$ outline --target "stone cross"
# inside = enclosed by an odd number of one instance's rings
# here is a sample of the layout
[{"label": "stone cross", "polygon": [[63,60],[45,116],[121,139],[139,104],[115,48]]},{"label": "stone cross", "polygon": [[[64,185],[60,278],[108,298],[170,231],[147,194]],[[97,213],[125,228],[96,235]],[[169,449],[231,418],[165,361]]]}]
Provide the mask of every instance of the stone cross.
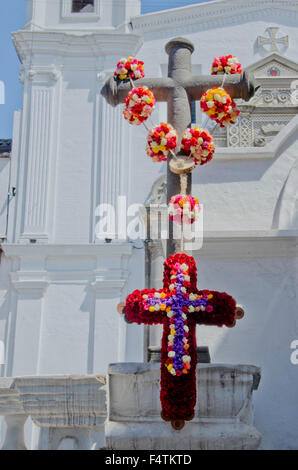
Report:
[{"label": "stone cross", "polygon": [[278,47],[278,43],[288,46],[289,42],[288,40],[288,36],[277,38],[277,33],[279,29],[278,27],[269,27],[268,30],[269,34],[269,38],[267,37],[258,36],[258,43],[259,47],[267,44],[271,45],[271,48],[269,52],[277,52],[279,51]]},{"label": "stone cross", "polygon": [[[191,55],[194,50],[194,45],[188,40],[184,38],[175,38],[166,44],[165,50],[169,56],[168,69],[168,78],[147,78],[136,80],[136,86],[147,86],[153,93],[157,101],[168,102],[168,121],[178,132],[178,144],[175,154],[179,153],[181,138],[186,128],[191,126],[191,102],[199,100],[204,92],[213,87],[221,86],[223,78],[221,75],[192,76]],[[241,75],[238,74],[226,76],[224,87],[232,98],[241,98],[247,101],[254,95],[255,87],[253,79],[245,72]],[[106,83],[103,87],[101,92],[109,104],[113,106],[123,103],[131,87],[129,81],[120,81],[112,77]],[[180,193],[180,178],[178,174],[174,174],[170,169],[170,164],[173,157],[168,157],[167,184],[167,202],[174,195]],[[173,225],[170,221],[169,234],[167,245],[167,256],[175,252],[175,242],[173,238]],[[188,174],[187,194],[191,193],[191,174]]]},{"label": "stone cross", "polygon": [[196,286],[197,282],[196,266],[193,258],[183,253],[178,253],[169,257],[165,263],[163,289],[157,290],[153,289],[137,290],[128,296],[125,304],[119,304],[118,311],[125,314],[126,320],[130,323],[135,322],[139,324],[163,324],[163,332],[161,358],[161,401],[162,409],[161,416],[166,421],[171,421],[174,429],[182,429],[185,420],[189,421],[193,418],[196,401],[196,367],[197,361],[196,338],[196,324],[233,327],[244,314],[242,307],[237,307],[234,299],[227,294],[209,290],[199,291]]}]

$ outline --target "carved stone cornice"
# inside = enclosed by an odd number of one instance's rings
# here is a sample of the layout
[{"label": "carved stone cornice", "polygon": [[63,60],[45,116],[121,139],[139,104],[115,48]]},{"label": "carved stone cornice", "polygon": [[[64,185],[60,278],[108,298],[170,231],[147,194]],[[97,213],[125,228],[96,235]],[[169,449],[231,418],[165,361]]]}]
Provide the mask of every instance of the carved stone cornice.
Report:
[{"label": "carved stone cornice", "polygon": [[[124,243],[118,243],[105,244],[75,245],[22,245],[18,244],[12,245],[6,244],[2,245],[6,257],[11,258],[17,269],[10,273],[11,284],[18,293],[24,295],[28,292],[31,296],[42,297],[50,284],[65,284],[72,283],[88,285],[99,295],[119,294],[125,285],[129,277],[128,263],[132,252],[132,244]],[[75,260],[71,272],[64,267],[66,259]],[[85,259],[84,270],[81,264]],[[37,260],[39,269],[36,268]],[[34,269],[30,270],[33,265]]]},{"label": "carved stone cornice", "polygon": [[295,230],[284,230],[252,231],[248,230],[238,232],[232,231],[204,232],[203,245],[201,249],[194,252],[202,259],[209,258],[220,259],[229,259],[278,258],[292,258],[298,256],[298,232]]},{"label": "carved stone cornice", "polygon": [[11,272],[10,275],[11,283],[16,291],[20,294],[24,295],[30,292],[30,296],[34,291],[36,298],[42,298],[49,284],[48,280],[46,278],[47,274],[46,271],[39,272],[35,271],[30,272],[22,271],[18,271],[16,272]]},{"label": "carved stone cornice", "polygon": [[37,55],[57,57],[78,57],[93,58],[113,56],[119,56],[129,54],[135,54],[142,45],[143,41],[142,36],[135,34],[123,34],[113,30],[102,31],[101,33],[94,32],[82,35],[78,35],[64,32],[52,31],[34,31],[20,30],[12,34],[13,42],[21,62],[24,63],[33,55]]},{"label": "carved stone cornice", "polygon": [[268,9],[268,11],[281,10],[284,14],[287,13],[293,18],[298,17],[298,5],[296,0],[275,0],[273,3],[272,0],[222,0],[203,4],[193,5],[147,14],[132,18],[131,22],[133,31],[144,33],[180,27],[184,27],[188,25],[195,24],[197,28],[199,24],[215,23],[219,26],[222,25],[226,26],[227,23],[232,17],[247,16],[252,13]]}]

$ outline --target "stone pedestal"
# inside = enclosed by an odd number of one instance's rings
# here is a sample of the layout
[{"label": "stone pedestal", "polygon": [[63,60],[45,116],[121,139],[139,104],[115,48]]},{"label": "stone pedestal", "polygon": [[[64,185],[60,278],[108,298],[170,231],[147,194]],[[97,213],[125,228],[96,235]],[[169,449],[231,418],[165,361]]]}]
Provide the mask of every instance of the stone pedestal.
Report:
[{"label": "stone pedestal", "polygon": [[19,392],[15,386],[15,379],[11,378],[0,378],[0,415],[5,416],[6,430],[3,444],[0,450],[26,450],[24,439],[24,425],[28,416],[25,411],[21,402]]},{"label": "stone pedestal", "polygon": [[254,366],[244,365],[201,364],[197,366],[197,385],[198,397],[194,420],[186,423],[184,428],[179,431],[174,430],[169,423],[162,421],[160,414],[161,409],[159,396],[160,392],[160,365],[153,363],[121,363],[109,365],[108,377],[108,417],[105,428],[106,448],[116,450],[140,450],[144,449],[161,450],[186,450],[190,449],[207,450],[245,450],[258,449],[262,436],[253,425],[252,393],[258,388],[260,377],[260,369]]},{"label": "stone pedestal", "polygon": [[68,442],[74,449],[83,450],[92,450],[104,448],[104,422],[106,418],[106,377],[102,375],[62,375],[60,376],[40,376],[9,378],[0,379],[0,415],[5,416],[6,428],[2,450],[25,450],[24,435],[24,423],[29,416],[35,425],[31,441],[30,450],[52,450],[63,449]]},{"label": "stone pedestal", "polygon": [[84,450],[101,449],[104,445],[104,422],[106,418],[106,403],[105,376],[86,375],[66,376],[54,376],[24,377],[16,379],[16,385],[20,394],[20,399],[27,413],[40,430],[37,442],[33,445],[33,449],[46,450],[53,450],[58,449],[65,439],[72,440],[75,449]]}]

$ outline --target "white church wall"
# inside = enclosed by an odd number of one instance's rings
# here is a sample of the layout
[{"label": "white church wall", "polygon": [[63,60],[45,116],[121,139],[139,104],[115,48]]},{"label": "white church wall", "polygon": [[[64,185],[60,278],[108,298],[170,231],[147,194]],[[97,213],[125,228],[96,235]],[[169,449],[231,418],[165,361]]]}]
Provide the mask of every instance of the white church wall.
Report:
[{"label": "white church wall", "polygon": [[[194,69],[209,75],[213,57],[230,52],[238,56],[244,67],[257,61],[266,54],[257,44],[258,35],[267,36],[266,30],[269,25],[279,27],[278,36],[289,35],[289,47],[279,52],[295,61],[298,43],[297,26],[297,4],[291,15],[288,10],[270,8],[267,1],[250,3],[240,16],[222,15],[221,19],[194,15],[189,7],[178,12],[134,18],[132,33],[119,36],[111,29],[130,15],[138,15],[139,1],[127,3],[127,10],[118,12],[120,16],[112,16],[112,3],[102,1],[104,16],[93,22],[62,18],[59,2],[47,2],[47,8],[36,0],[32,17],[29,10],[27,29],[35,29],[33,58],[30,52],[32,41],[31,33],[15,33],[15,44],[24,63],[21,78],[24,82],[24,112],[16,114],[12,165],[12,181],[17,187],[17,196],[11,203],[8,238],[0,268],[0,339],[4,339],[9,352],[8,363],[0,368],[1,375],[84,373],[106,373],[108,363],[120,361],[143,361],[144,326],[125,324],[116,311],[117,304],[136,288],[144,288],[144,248],[132,243],[108,244],[95,240],[96,208],[100,202],[115,203],[119,195],[127,196],[127,203],[145,203],[154,182],[166,171],[166,164],[154,164],[145,153],[146,132],[143,127],[130,126],[122,117],[122,106],[114,109],[105,104],[100,95],[100,88],[113,70],[120,56],[132,53],[145,62],[146,77],[163,76],[168,59],[163,46],[174,36],[187,36],[197,47],[192,57]],[[297,304],[293,293],[297,286],[295,235],[277,230],[298,229],[296,148],[297,130],[291,131],[290,126],[282,131],[284,140],[277,136],[268,148],[219,149],[210,165],[196,169],[193,176],[193,192],[204,204],[205,249],[198,253],[199,286],[228,292],[244,305],[246,315],[233,330],[198,327],[198,345],[209,345],[213,362],[251,363],[262,366],[263,374],[259,391],[255,394],[257,427],[264,433],[266,445],[278,448],[295,448],[294,394],[293,385],[297,387],[294,367],[290,362],[290,342],[298,337]],[[36,224],[29,233],[24,230],[30,207],[39,218],[45,213],[36,211],[47,199],[46,233]],[[160,288],[162,255],[154,260],[154,285]],[[166,117],[164,104],[157,106],[151,118],[155,124]],[[246,2],[221,2],[239,8]],[[157,342],[160,337],[156,328],[150,338]],[[28,206],[28,198],[38,203]],[[47,195],[43,181],[49,186]],[[44,26],[48,32],[39,32]],[[74,34],[68,38],[66,31]]]},{"label": "white church wall", "polygon": [[6,236],[7,222],[7,203],[9,183],[10,163],[10,158],[3,158],[2,159],[0,155],[0,238],[4,238]]},{"label": "white church wall", "polygon": [[[241,160],[232,156],[228,161],[220,161],[221,149],[216,152],[214,160],[208,166],[197,169],[193,175],[193,193],[205,204],[204,225],[205,230],[267,230],[272,227],[276,208],[283,187],[296,158],[294,149],[296,137],[292,136],[284,146],[276,159],[268,160],[261,158],[257,159],[251,158],[252,148],[247,153],[243,152]],[[281,49],[289,59],[295,60],[298,41],[295,19],[284,10],[271,10],[265,11],[257,11],[237,18],[232,16],[204,24],[188,24],[175,27],[173,20],[173,29],[169,26],[163,30],[153,22],[158,18],[156,14],[146,15],[144,43],[138,54],[146,63],[146,76],[161,76],[155,64],[167,64],[168,57],[164,50],[165,42],[175,35],[184,36],[191,40],[196,47],[191,60],[195,67],[201,66],[202,72],[209,75],[213,58],[230,52],[238,57],[244,68],[263,57],[266,52],[256,44],[258,35],[269,37],[266,31],[268,24],[279,27],[278,37],[289,36],[289,49],[280,44]],[[147,170],[150,176],[153,171],[147,161],[142,168]],[[140,131],[136,129],[134,139],[141,143]],[[152,114],[153,122],[159,122],[158,112]],[[138,31],[138,18],[132,22],[135,27],[134,32]],[[137,170],[137,157],[135,154],[133,169]],[[155,57],[154,66],[150,60],[145,60],[151,56]],[[147,198],[144,190],[138,197]],[[154,31],[148,31],[150,23]],[[165,172],[163,167],[158,173]],[[145,136],[142,141],[145,145]]]},{"label": "white church wall", "polygon": [[72,13],[72,0],[66,0],[46,2],[40,2],[40,0],[28,0],[27,3],[26,27],[33,29],[35,27],[51,29],[60,29],[66,31],[74,30],[76,31],[80,30],[111,29],[116,28],[123,24],[132,16],[140,14],[141,4],[141,0],[131,0],[127,3],[116,0],[94,0],[94,9],[90,12],[84,12]]},{"label": "white church wall", "polygon": [[295,391],[298,385],[298,381],[295,367],[291,362],[291,343],[298,337],[297,300],[295,293],[297,286],[297,270],[296,237],[291,238],[265,237],[260,236],[249,240],[216,240],[206,239],[202,250],[196,254],[198,270],[198,288],[207,288],[229,293],[245,308],[245,316],[233,329],[199,326],[197,330],[198,345],[209,345],[212,362],[254,364],[262,368],[262,377],[259,391],[255,398],[255,412],[256,426],[264,434],[264,446],[274,448],[296,448],[296,424],[294,418],[296,406]]},{"label": "white church wall", "polygon": [[70,243],[85,243],[92,242],[90,231],[90,226],[92,194],[91,189],[92,165],[95,157],[94,152],[94,137],[95,92],[96,82],[94,72],[78,70],[66,70],[63,75],[63,98],[61,106],[61,136],[59,154],[59,160],[57,164],[57,180],[55,222],[55,242]]},{"label": "white church wall", "polygon": [[273,228],[289,229],[295,228],[290,219],[287,224],[283,223],[281,227],[276,220],[282,193],[289,174],[297,159],[296,135],[288,139],[288,143],[276,159],[257,161],[243,158],[240,162],[232,159],[228,162],[214,161],[213,165],[194,175],[194,192],[204,204],[204,230],[234,230],[235,232],[243,230],[269,230]]},{"label": "white church wall", "polygon": [[1,377],[5,375],[5,364],[7,360],[9,352],[9,327],[11,319],[9,307],[10,303],[10,292],[9,277],[9,273],[11,269],[11,263],[2,252],[0,264],[0,339],[1,343],[2,357],[0,357],[0,375]]},{"label": "white church wall", "polygon": [[[126,284],[129,273],[127,266],[131,253],[131,246],[124,243],[113,246],[105,244],[58,246],[60,245],[37,246],[7,245],[3,246],[6,257],[14,263],[6,269],[2,268],[4,283],[1,309],[3,313],[1,324],[2,335],[4,330],[8,353],[4,373],[9,376],[65,373],[66,369],[70,373],[104,373],[109,362],[125,361],[125,341],[119,341],[120,333],[125,329],[122,320],[117,314],[117,305],[126,295]],[[11,283],[8,282],[8,271],[10,267]]]}]

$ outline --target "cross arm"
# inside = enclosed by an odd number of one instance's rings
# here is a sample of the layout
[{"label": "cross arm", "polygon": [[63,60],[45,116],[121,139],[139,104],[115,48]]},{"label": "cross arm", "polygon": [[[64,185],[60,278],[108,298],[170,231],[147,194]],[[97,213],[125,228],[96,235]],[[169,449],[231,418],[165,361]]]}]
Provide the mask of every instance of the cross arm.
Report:
[{"label": "cross arm", "polygon": [[207,306],[205,310],[197,312],[194,315],[195,320],[198,324],[209,325],[215,325],[220,327],[224,325],[230,327],[234,326],[236,322],[238,309],[235,299],[226,293],[222,293],[215,291],[207,291],[199,291],[199,295],[208,295],[209,297]]},{"label": "cross arm", "polygon": [[131,294],[127,297],[125,307],[125,315],[129,322],[133,322],[139,324],[158,324],[163,322],[163,313],[161,310],[152,312],[145,307],[146,302],[144,300],[143,295],[149,295],[147,294],[159,292],[153,289],[146,289],[142,290],[136,290]]},{"label": "cross arm", "polygon": [[[246,101],[250,99],[258,88],[255,83],[254,77],[245,71],[242,75],[236,74],[226,76],[223,87],[232,98],[241,98]],[[185,88],[192,102],[193,101],[200,100],[203,93],[209,89],[215,87],[219,87],[222,85],[223,77],[222,75],[203,75],[201,76],[194,76],[188,79],[185,85]]]},{"label": "cross arm", "polygon": [[[114,107],[121,103],[124,103],[125,99],[132,87],[130,81],[122,81],[116,80],[113,76],[107,80],[101,91],[102,95],[110,105],[114,106]],[[170,78],[143,78],[145,79],[140,79],[135,82],[135,86],[140,87],[146,86],[153,92],[154,96],[157,101],[167,101],[169,94],[170,90],[174,87],[174,81]]]}]

